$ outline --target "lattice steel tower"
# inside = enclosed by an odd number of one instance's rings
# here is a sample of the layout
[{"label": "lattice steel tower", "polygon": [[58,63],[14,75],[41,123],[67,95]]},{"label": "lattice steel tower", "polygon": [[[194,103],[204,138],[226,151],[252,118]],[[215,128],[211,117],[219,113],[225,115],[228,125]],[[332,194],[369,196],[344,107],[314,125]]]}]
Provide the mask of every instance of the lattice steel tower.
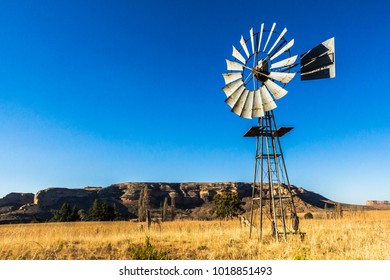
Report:
[{"label": "lattice steel tower", "polygon": [[[252,127],[243,137],[256,137],[256,146],[254,170],[254,177],[252,189],[251,209],[250,218],[250,238],[252,234],[255,212],[258,216],[259,240],[263,239],[264,220],[269,220],[269,233],[279,241],[279,239],[287,240],[287,235],[293,233],[298,233],[302,235],[299,229],[299,221],[296,212],[293,195],[291,188],[281,145],[280,138],[292,129],[292,127],[282,127],[277,129],[273,111],[267,111],[264,117],[258,119],[258,126]],[[291,227],[286,221],[291,218]]]}]

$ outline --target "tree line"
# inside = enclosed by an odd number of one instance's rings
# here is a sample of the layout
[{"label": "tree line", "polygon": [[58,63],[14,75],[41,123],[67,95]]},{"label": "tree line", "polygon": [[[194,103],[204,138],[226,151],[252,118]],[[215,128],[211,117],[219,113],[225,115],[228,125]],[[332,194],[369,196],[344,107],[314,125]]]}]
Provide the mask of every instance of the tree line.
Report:
[{"label": "tree line", "polygon": [[102,202],[96,199],[91,206],[87,211],[83,209],[78,209],[76,206],[72,207],[66,202],[63,204],[59,210],[54,211],[54,215],[51,221],[56,222],[61,222],[84,221],[106,221],[123,220],[123,219],[115,204],[112,206],[106,202]]}]

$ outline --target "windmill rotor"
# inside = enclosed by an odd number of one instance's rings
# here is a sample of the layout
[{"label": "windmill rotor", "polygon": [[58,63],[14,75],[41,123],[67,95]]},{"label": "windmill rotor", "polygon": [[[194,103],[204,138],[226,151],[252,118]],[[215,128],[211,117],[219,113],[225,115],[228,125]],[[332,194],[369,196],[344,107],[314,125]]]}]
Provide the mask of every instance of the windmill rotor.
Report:
[{"label": "windmill rotor", "polygon": [[250,119],[255,118],[262,117],[266,111],[276,108],[275,100],[280,98],[287,94],[287,90],[283,90],[286,84],[290,82],[296,74],[288,67],[296,63],[297,55],[291,57],[290,48],[294,45],[294,40],[287,42],[284,37],[287,32],[287,28],[284,28],[281,33],[275,32],[276,23],[274,23],[270,30],[264,29],[263,23],[259,32],[255,33],[251,27],[248,38],[241,36],[238,47],[232,46],[232,55],[233,59],[226,59],[227,69],[231,72],[222,74],[225,80],[225,86],[222,90],[226,93],[226,98],[225,102],[231,107],[232,111],[241,117]]},{"label": "windmill rotor", "polygon": [[[285,37],[288,28],[284,28],[281,32],[276,31],[276,23],[273,23],[270,29],[265,29],[264,23],[260,26],[260,31],[255,33],[252,27],[249,31],[249,35],[246,39],[242,34],[237,47],[232,45],[232,59],[226,59],[228,73],[222,74],[225,81],[225,85],[222,89],[226,95],[226,102],[234,113],[241,117],[249,119],[263,117],[265,112],[275,109],[277,105],[275,101],[286,95],[288,91],[284,89],[299,72],[302,80],[309,80],[335,77],[335,62],[334,37],[299,56],[300,60],[298,63],[298,55],[291,55],[291,49],[294,45],[294,38],[288,41]],[[295,68],[300,64],[300,68]]]}]

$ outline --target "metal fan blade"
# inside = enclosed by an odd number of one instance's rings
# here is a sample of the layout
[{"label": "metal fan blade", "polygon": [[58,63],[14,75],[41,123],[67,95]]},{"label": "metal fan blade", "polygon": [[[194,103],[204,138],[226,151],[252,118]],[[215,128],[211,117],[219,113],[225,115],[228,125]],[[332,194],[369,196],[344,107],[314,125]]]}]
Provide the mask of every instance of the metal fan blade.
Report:
[{"label": "metal fan blade", "polygon": [[234,92],[242,85],[245,83],[240,79],[241,80],[238,80],[229,84],[222,88],[222,89],[225,93],[228,98],[233,92]]},{"label": "metal fan blade", "polygon": [[228,60],[226,59],[227,66],[227,70],[232,70],[243,71],[244,66],[242,64]]},{"label": "metal fan blade", "polygon": [[260,90],[256,90],[254,94],[253,106],[252,111],[252,118],[257,118],[262,117],[264,116],[264,112],[263,108],[262,101],[260,93]]},{"label": "metal fan blade", "polygon": [[276,25],[276,23],[273,23],[272,27],[269,33],[269,35],[264,48],[263,51],[264,53],[265,51],[267,46],[273,33],[274,29]]},{"label": "metal fan blade", "polygon": [[295,63],[296,59],[297,59],[297,55],[296,55],[292,57],[290,57],[288,58],[283,60],[276,63],[271,64],[270,70],[271,69],[283,67],[289,66]]},{"label": "metal fan blade", "polygon": [[233,72],[235,73],[226,73],[222,74],[225,81],[225,83],[226,85],[232,82],[242,78],[242,73],[238,72]]},{"label": "metal fan blade", "polygon": [[271,52],[283,37],[287,31],[287,28],[284,28],[282,32],[277,39],[271,48],[268,52],[267,54],[269,55]]},{"label": "metal fan blade", "polygon": [[246,60],[237,49],[233,46],[233,49],[232,56],[244,64],[246,63]]},{"label": "metal fan blade", "polygon": [[263,83],[265,84],[267,88],[271,93],[274,97],[275,99],[279,99],[286,95],[288,91],[283,88],[274,82],[268,79]]},{"label": "metal fan blade", "polygon": [[253,118],[252,117],[252,112],[254,97],[254,91],[249,91],[245,104],[241,113],[240,116],[241,117],[249,119]]},{"label": "metal fan blade", "polygon": [[276,72],[272,72],[267,76],[270,78],[276,80],[285,84],[289,83],[294,77],[296,73],[290,73]]},{"label": "metal fan blade", "polygon": [[250,57],[250,56],[247,46],[245,42],[245,40],[243,36],[241,36],[240,43],[244,51],[248,58]]},{"label": "metal fan blade", "polygon": [[240,97],[245,89],[245,86],[241,85],[238,89],[231,94],[225,101],[232,109],[237,102],[237,101]]},{"label": "metal fan blade", "polygon": [[239,98],[233,108],[232,111],[233,112],[240,116],[242,112],[246,101],[248,96],[249,90],[247,89],[246,88]]},{"label": "metal fan blade", "polygon": [[277,107],[275,103],[270,94],[265,86],[265,85],[261,86],[260,89],[261,96],[263,108],[264,111],[269,111],[274,109]]},{"label": "metal fan blade", "polygon": [[283,53],[291,48],[294,44],[294,39],[291,40],[291,41],[282,48],[269,59],[272,60],[273,60],[279,56]]},{"label": "metal fan blade", "polygon": [[250,30],[250,37],[252,50],[252,54],[256,53],[255,52],[254,39],[254,32],[252,27]]},{"label": "metal fan blade", "polygon": [[257,52],[260,52],[260,50],[262,38],[264,27],[264,22],[263,24],[262,22],[261,27],[259,34],[259,39]]}]

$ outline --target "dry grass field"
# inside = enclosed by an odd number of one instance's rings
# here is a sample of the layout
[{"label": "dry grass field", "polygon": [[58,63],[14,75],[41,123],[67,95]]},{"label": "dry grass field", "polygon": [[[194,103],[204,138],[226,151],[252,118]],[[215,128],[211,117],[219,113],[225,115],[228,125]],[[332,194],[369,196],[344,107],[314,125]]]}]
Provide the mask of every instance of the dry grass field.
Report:
[{"label": "dry grass field", "polygon": [[310,220],[301,219],[301,230],[306,232],[306,238],[302,242],[298,236],[291,236],[288,242],[277,242],[267,235],[262,244],[255,238],[249,239],[249,228],[242,228],[238,220],[228,221],[184,221],[166,222],[159,225],[153,224],[151,229],[147,230],[143,224],[130,222],[88,222],[0,225],[0,259],[4,260],[67,259],[93,260],[98,259],[108,260],[153,258],[158,259],[170,259],[183,260],[190,259],[205,260],[274,259],[287,260],[295,259],[318,260],[338,259],[349,260],[390,260],[390,210],[382,211],[346,212],[343,219],[322,219],[319,214]]}]

